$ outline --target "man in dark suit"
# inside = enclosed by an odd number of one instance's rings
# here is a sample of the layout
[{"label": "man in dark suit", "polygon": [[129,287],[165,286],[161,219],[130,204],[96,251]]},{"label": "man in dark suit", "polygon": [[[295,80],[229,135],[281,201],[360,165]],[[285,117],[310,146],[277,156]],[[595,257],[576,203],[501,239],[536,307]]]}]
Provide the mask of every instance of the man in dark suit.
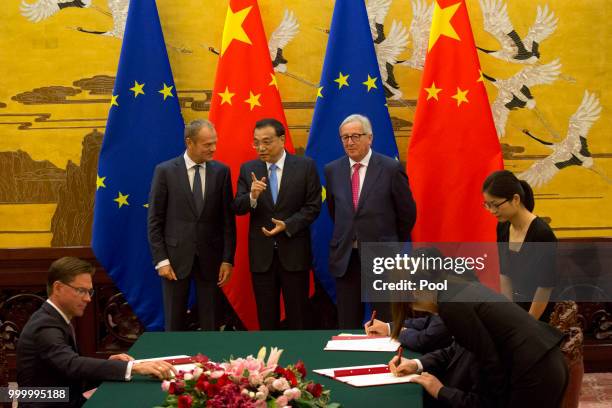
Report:
[{"label": "man in dark suit", "polygon": [[[364,311],[361,301],[361,269],[359,249],[360,244],[366,242],[405,242],[410,240],[410,234],[416,218],[416,207],[409,187],[407,175],[398,161],[372,151],[371,147],[373,136],[370,121],[364,116],[355,114],[346,118],[339,127],[340,137],[347,155],[325,165],[325,171],[327,204],[335,227],[330,245],[329,266],[330,273],[336,278],[336,286],[339,328],[352,329],[361,327]],[[388,305],[380,304],[376,307],[382,320],[391,320]]]},{"label": "man in dark suit", "polygon": [[216,149],[217,137],[213,124],[206,120],[195,120],[185,127],[186,150],[183,155],[162,163],[156,167],[152,183],[149,201],[148,226],[149,241],[154,263],[162,280],[166,331],[184,330],[188,297],[191,280],[195,281],[199,322],[202,330],[216,330],[220,325],[223,301],[221,287],[229,281],[232,272],[236,241],[235,219],[231,207],[233,196],[230,169],[222,163],[211,160]]},{"label": "man in dark suit", "polygon": [[113,355],[107,360],[95,358],[81,357],[78,353],[78,346],[71,321],[73,317],[80,317],[93,296],[92,277],[95,271],[91,264],[76,258],[64,257],[52,263],[49,270],[47,284],[48,300],[30,317],[19,337],[16,358],[18,387],[68,387],[68,402],[58,403],[43,402],[39,403],[19,403],[19,407],[78,407],[84,403],[83,392],[103,381],[129,381],[133,373],[156,376],[161,379],[168,378],[175,370],[173,366],[163,361],[134,363],[133,358],[125,354]]},{"label": "man in dark suit", "polygon": [[259,319],[260,328],[266,330],[279,328],[279,294],[282,289],[288,326],[292,329],[304,329],[307,316],[308,278],[311,265],[310,232],[309,227],[319,214],[321,205],[321,186],[314,161],[310,158],[293,156],[285,151],[285,129],[282,123],[275,119],[262,119],[255,124],[253,146],[257,151],[259,159],[244,163],[241,167],[234,207],[237,214],[250,214],[249,249],[250,266]]}]

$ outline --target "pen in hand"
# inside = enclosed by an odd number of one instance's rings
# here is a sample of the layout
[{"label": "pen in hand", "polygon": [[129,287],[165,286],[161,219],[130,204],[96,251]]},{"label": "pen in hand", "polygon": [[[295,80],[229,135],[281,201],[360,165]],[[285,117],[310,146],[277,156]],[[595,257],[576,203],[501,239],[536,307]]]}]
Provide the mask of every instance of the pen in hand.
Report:
[{"label": "pen in hand", "polygon": [[372,326],[376,317],[376,310],[373,310],[371,316],[371,318],[368,324],[368,327]]},{"label": "pen in hand", "polygon": [[400,364],[402,359],[403,350],[403,347],[401,346],[399,346],[397,352],[397,360],[395,361],[395,365],[397,368]]}]

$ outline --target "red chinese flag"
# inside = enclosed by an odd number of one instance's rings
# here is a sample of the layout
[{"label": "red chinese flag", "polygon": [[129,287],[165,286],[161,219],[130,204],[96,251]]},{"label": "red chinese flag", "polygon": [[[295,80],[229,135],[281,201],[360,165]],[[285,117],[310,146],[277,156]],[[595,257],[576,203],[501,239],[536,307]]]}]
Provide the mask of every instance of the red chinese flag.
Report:
[{"label": "red chinese flag", "polygon": [[[284,123],[287,130],[285,148],[293,154],[293,146],[288,130],[274,73],[258,4],[256,0],[230,0],[226,16],[219,59],[210,110],[209,118],[215,125],[218,135],[216,159],[230,166],[235,187],[241,164],[257,157],[252,145],[254,125],[259,119],[273,117]],[[247,329],[254,330],[259,328],[248,260],[248,236],[249,220],[247,216],[237,218],[237,248],[233,275],[230,281],[224,288],[226,296]]]},{"label": "red chinese flag", "polygon": [[[410,179],[410,185],[417,204],[417,220],[412,235],[413,241],[428,242],[496,242],[496,219],[483,208],[481,189],[484,179],[492,172],[503,168],[502,155],[479,63],[465,0],[435,0],[433,17],[425,66],[419,93],[412,134],[408,152],[407,169]],[[488,273],[480,276],[482,282],[495,289],[498,285],[498,273]]]}]

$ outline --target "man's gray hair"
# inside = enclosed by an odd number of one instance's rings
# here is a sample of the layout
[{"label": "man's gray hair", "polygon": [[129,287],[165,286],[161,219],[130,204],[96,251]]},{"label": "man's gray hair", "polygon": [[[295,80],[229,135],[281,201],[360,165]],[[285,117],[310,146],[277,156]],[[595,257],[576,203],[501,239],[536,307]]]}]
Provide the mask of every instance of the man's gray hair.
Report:
[{"label": "man's gray hair", "polygon": [[203,127],[206,127],[212,131],[212,133],[216,135],[216,130],[213,123],[206,119],[196,119],[190,123],[185,126],[184,135],[185,139],[189,138],[193,141],[195,141],[197,135]]},{"label": "man's gray hair", "polygon": [[352,122],[359,122],[362,126],[363,131],[364,133],[372,135],[372,126],[370,120],[366,116],[359,114],[351,114],[343,120],[339,127],[339,131],[345,125]]}]

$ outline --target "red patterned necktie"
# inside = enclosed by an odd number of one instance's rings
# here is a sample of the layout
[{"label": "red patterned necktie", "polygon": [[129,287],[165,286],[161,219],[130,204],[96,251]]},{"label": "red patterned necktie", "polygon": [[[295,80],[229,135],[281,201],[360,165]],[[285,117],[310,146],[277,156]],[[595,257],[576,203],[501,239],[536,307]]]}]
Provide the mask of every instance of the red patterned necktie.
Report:
[{"label": "red patterned necktie", "polygon": [[359,198],[359,191],[360,181],[359,170],[363,165],[360,163],[356,163],[352,166],[353,168],[353,173],[351,178],[352,190],[352,194],[354,210],[356,211],[358,206]]}]

